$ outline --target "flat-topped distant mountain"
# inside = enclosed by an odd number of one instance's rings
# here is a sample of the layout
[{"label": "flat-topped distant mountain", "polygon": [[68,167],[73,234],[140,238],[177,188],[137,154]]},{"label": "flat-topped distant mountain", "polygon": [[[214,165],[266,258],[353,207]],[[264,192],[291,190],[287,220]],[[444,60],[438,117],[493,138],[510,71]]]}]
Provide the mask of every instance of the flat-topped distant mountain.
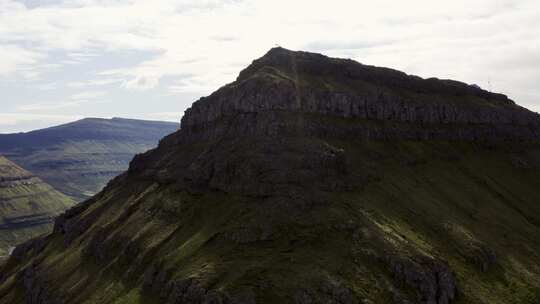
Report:
[{"label": "flat-topped distant mountain", "polygon": [[456,81],[418,78],[395,70],[364,65],[353,61],[275,47],[240,73],[236,81],[195,102],[182,118],[181,129],[161,140],[158,147],[134,158],[127,172],[112,180],[102,192],[57,217],[53,233],[19,245],[0,271],[0,303],[159,303],[252,304],[256,303],[335,304],[510,304],[535,304],[540,300],[540,115],[519,106],[506,96]]},{"label": "flat-topped distant mountain", "polygon": [[4,157],[0,156],[0,258],[8,255],[10,249],[26,240],[44,233],[50,232],[52,229],[53,218],[75,204],[75,201],[54,189],[49,185]]},{"label": "flat-topped distant mountain", "polygon": [[127,169],[129,162],[135,154],[144,152],[156,146],[160,138],[177,130],[179,125],[171,122],[151,121],[117,118],[109,119],[88,118],[54,127],[24,133],[10,134],[0,134],[0,154],[6,155],[14,162],[35,174],[60,191],[80,201],[92,196],[100,190],[109,180]]}]

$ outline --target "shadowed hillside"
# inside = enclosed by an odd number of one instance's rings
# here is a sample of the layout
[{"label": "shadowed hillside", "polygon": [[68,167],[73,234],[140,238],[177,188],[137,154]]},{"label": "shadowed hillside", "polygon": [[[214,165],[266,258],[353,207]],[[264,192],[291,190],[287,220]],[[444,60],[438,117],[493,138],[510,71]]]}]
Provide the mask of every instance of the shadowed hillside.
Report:
[{"label": "shadowed hillside", "polygon": [[148,150],[156,146],[159,139],[164,136],[177,130],[179,125],[175,123],[114,118],[108,119],[87,118],[82,120],[58,126],[26,133],[10,134],[0,134],[0,153],[5,155],[24,168],[29,170],[62,192],[80,201],[85,199],[100,191],[109,180],[127,169],[128,163],[134,155]]},{"label": "shadowed hillside", "polygon": [[182,119],[182,129],[162,139],[158,147],[134,158],[128,171],[110,182],[102,192],[58,217],[53,233],[18,246],[0,273],[0,303],[295,303],[299,304],[324,303],[348,304],[365,303],[485,304],[538,303],[540,294],[540,116],[515,104],[510,98],[455,81],[420,78],[391,70],[311,53],[275,48],[246,68],[234,82],[195,102]]}]

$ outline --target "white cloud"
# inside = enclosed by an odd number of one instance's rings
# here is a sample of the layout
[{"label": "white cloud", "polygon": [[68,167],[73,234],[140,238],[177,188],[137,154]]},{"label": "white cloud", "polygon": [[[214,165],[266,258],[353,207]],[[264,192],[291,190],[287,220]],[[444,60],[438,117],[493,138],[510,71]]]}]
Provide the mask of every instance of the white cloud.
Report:
[{"label": "white cloud", "polygon": [[71,95],[70,99],[73,100],[79,100],[77,101],[84,100],[97,99],[106,96],[107,93],[104,91],[84,91],[86,92],[82,92],[75,94]]},{"label": "white cloud", "polygon": [[22,106],[17,107],[17,110],[23,112],[39,112],[49,110],[56,110],[69,107],[74,107],[88,102],[88,100],[67,100],[69,101],[51,102],[41,102],[26,104],[20,105]]},{"label": "white cloud", "polygon": [[105,100],[101,99],[108,94],[104,91],[86,91],[71,95],[70,97],[63,101],[49,102],[39,102],[25,103],[17,107],[17,111],[25,112],[29,112],[51,110],[56,110],[64,108],[73,107],[79,106],[88,103],[97,104],[106,102]]},{"label": "white cloud", "polygon": [[143,115],[137,116],[137,118],[147,120],[169,121],[174,122],[180,122],[181,117],[181,113],[175,112],[155,112],[151,113],[147,113]]},{"label": "white cloud", "polygon": [[69,82],[65,85],[71,88],[79,88],[97,86],[102,86],[114,84],[123,82],[123,79],[119,78],[97,78],[99,79],[94,79],[85,81],[81,81]]},{"label": "white cloud", "polygon": [[138,76],[128,81],[124,82],[123,86],[128,89],[142,90],[146,90],[155,88],[159,83],[159,77],[155,76]]},{"label": "white cloud", "polygon": [[42,83],[44,84],[40,84],[36,85],[36,89],[43,91],[49,91],[57,89],[58,86],[57,83]]},{"label": "white cloud", "polygon": [[44,57],[44,55],[40,53],[34,51],[28,50],[22,47],[16,45],[10,44],[0,44],[0,76],[4,76],[19,72],[21,72],[22,67],[27,67],[37,63],[38,61]]},{"label": "white cloud", "polygon": [[183,77],[179,79],[173,84],[168,86],[168,93],[172,95],[186,93],[198,93],[206,95],[217,89],[216,85],[211,85],[218,80],[212,81],[204,77],[196,77],[192,76],[190,77]]}]

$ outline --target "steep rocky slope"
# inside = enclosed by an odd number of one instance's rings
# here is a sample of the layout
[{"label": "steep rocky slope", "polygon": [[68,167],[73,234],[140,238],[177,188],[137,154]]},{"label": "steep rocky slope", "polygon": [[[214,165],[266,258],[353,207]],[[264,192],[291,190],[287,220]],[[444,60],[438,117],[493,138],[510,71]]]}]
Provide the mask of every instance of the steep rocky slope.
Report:
[{"label": "steep rocky slope", "polygon": [[38,178],[34,176],[27,171],[19,167],[4,157],[0,156],[0,259],[7,256],[11,248],[31,238],[52,231],[53,217],[59,214],[74,205],[74,201],[55,190]]},{"label": "steep rocky slope", "polygon": [[392,70],[362,65],[356,62],[276,48],[241,72],[238,80],[195,102],[182,119],[182,129],[162,139],[157,148],[134,158],[128,171],[110,182],[102,192],[58,217],[52,234],[19,246],[0,272],[0,303],[429,303],[537,303],[540,299],[540,116],[518,106],[504,95],[490,93],[455,81],[423,79]]},{"label": "steep rocky slope", "polygon": [[63,193],[79,201],[90,197],[102,189],[109,180],[127,169],[129,162],[134,155],[148,150],[155,147],[160,138],[177,130],[179,124],[167,122],[148,121],[116,118],[108,119],[87,118],[82,120],[50,128],[38,130],[26,133],[12,134],[0,134],[0,153],[7,156],[19,165],[32,172]]}]

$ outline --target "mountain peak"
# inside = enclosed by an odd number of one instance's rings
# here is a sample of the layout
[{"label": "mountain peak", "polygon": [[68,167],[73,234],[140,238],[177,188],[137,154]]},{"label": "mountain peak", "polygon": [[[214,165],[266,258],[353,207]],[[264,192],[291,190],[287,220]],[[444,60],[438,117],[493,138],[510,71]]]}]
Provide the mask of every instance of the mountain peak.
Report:
[{"label": "mountain peak", "polygon": [[276,47],[271,49],[264,55],[258,59],[254,60],[252,64],[242,71],[241,71],[237,80],[241,81],[248,78],[261,69],[267,67],[272,67],[285,72],[293,72],[299,60],[302,64],[310,65],[315,64],[327,63],[330,58],[321,54],[290,50],[282,47]]},{"label": "mountain peak", "polygon": [[256,60],[248,67],[241,72],[237,81],[246,80],[259,72],[263,72],[289,75],[294,78],[303,80],[306,85],[314,77],[321,81],[310,83],[316,86],[326,81],[327,88],[331,88],[331,83],[340,83],[349,87],[332,88],[336,90],[349,90],[358,89],[357,82],[368,82],[379,87],[390,89],[400,89],[429,94],[441,94],[459,97],[468,95],[483,98],[493,103],[514,104],[506,95],[490,92],[482,89],[476,85],[470,85],[459,81],[434,78],[424,79],[418,76],[410,75],[398,70],[388,68],[366,65],[350,59],[332,58],[321,54],[303,51],[294,51],[280,47],[276,47],[271,49],[263,56]]},{"label": "mountain peak", "polygon": [[[211,95],[196,102],[186,112],[182,120],[183,133],[190,137],[195,133],[217,136],[215,124],[240,115],[245,118],[249,115],[259,115],[256,121],[235,129],[233,136],[245,135],[237,132],[261,132],[267,135],[281,132],[306,133],[325,133],[329,127],[349,135],[344,136],[458,139],[476,140],[481,138],[500,139],[517,139],[538,138],[539,115],[517,105],[505,95],[489,92],[478,87],[457,81],[432,78],[425,79],[392,69],[365,65],[349,59],[332,58],[319,54],[300,51],[292,51],[279,47],[272,49],[241,72],[236,81],[223,87]],[[360,119],[365,122],[356,124],[357,128],[352,134],[341,126],[317,125],[306,125],[306,120],[300,125],[291,123],[291,117],[284,118],[285,113],[319,118]],[[398,130],[389,130],[388,124],[402,123]],[[386,125],[373,130],[373,123]],[[274,114],[265,123],[262,117]],[[219,132],[225,132],[226,128],[220,127]],[[284,121],[277,123],[277,116]]]},{"label": "mountain peak", "polygon": [[281,55],[287,54],[290,55],[296,53],[295,51],[279,46],[278,46],[270,49],[263,57]]}]

